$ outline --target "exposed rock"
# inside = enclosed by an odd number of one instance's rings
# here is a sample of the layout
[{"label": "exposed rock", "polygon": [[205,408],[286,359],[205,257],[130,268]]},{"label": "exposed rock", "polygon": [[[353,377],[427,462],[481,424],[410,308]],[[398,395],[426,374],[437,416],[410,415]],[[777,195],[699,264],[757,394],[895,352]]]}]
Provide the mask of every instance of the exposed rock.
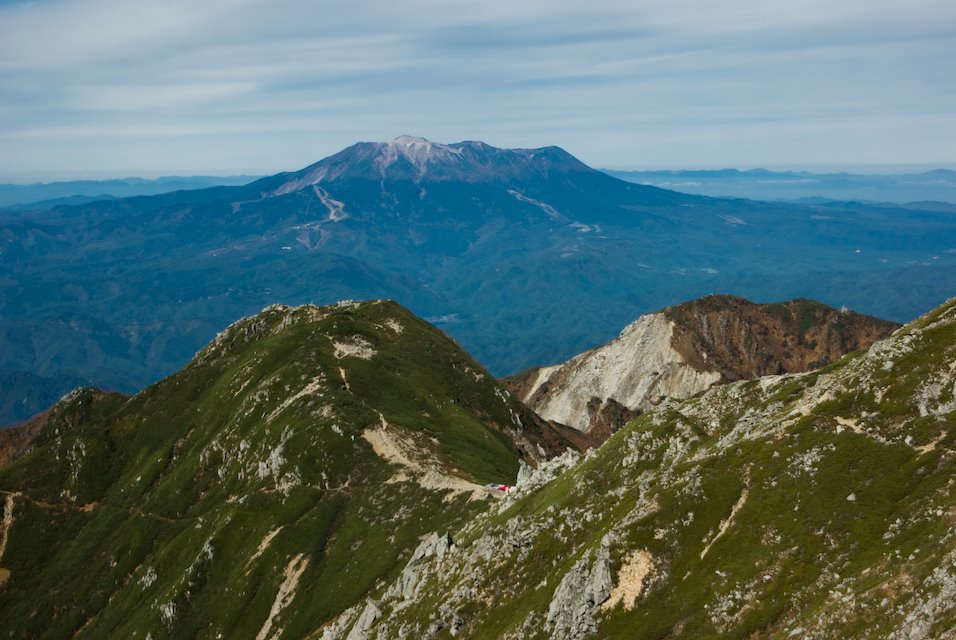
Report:
[{"label": "exposed rock", "polygon": [[801,300],[772,304],[757,304],[732,296],[710,296],[640,317],[609,344],[576,356],[564,364],[531,370],[507,380],[510,390],[544,418],[588,433],[600,443],[637,415],[656,406],[665,398],[688,398],[702,393],[715,384],[773,374],[801,372],[833,362],[847,353],[866,346],[892,332],[899,325],[851,312],[840,311],[813,301]]},{"label": "exposed rock", "polygon": [[454,552],[456,546],[448,533],[441,535],[434,533],[426,535],[414,552],[402,573],[393,585],[386,591],[385,599],[391,600],[398,599],[404,601],[413,599],[416,595],[418,587],[430,561],[433,557],[439,564],[446,554]]},{"label": "exposed rock", "polygon": [[604,346],[577,356],[558,368],[552,368],[546,380],[536,382],[534,395],[518,395],[544,418],[585,431],[591,427],[591,417],[588,406],[595,397],[600,401],[611,398],[630,410],[645,410],[657,404],[661,396],[687,397],[707,389],[721,378],[716,371],[699,371],[687,365],[671,345],[674,324],[660,313],[643,316],[625,329],[617,339]]},{"label": "exposed rock", "polygon": [[602,605],[602,609],[610,609],[621,603],[627,611],[633,609],[637,600],[645,591],[649,583],[653,578],[654,567],[652,554],[646,550],[635,550],[626,555],[618,573],[618,581],[610,595],[609,599]]},{"label": "exposed rock", "polygon": [[563,454],[542,462],[536,467],[532,467],[520,461],[517,478],[514,490],[506,494],[499,507],[499,512],[506,510],[513,502],[550,482],[561,473],[575,465],[582,455],[571,449],[567,449]]},{"label": "exposed rock", "polygon": [[935,568],[929,578],[920,588],[915,605],[906,616],[901,627],[889,636],[889,640],[928,640],[932,638],[955,637],[956,628],[951,627],[947,629],[939,627],[940,620],[953,610],[956,599],[956,553],[949,553],[941,565]]},{"label": "exposed rock", "polygon": [[630,409],[613,398],[603,398],[593,397],[587,404],[589,419],[589,425],[588,434],[603,442],[624,425],[642,413],[642,409]]},{"label": "exposed rock", "polygon": [[597,632],[594,616],[610,596],[613,586],[610,564],[610,555],[607,547],[601,545],[593,560],[589,557],[578,560],[572,568],[562,579],[554,593],[548,611],[546,623],[553,640],[579,640]]},{"label": "exposed rock", "polygon": [[337,341],[333,342],[334,352],[335,357],[339,359],[347,357],[352,357],[369,360],[374,356],[376,352],[370,343],[360,336],[355,336],[347,341]]},{"label": "exposed rock", "polygon": [[666,309],[662,312],[675,322],[675,332],[672,344],[687,363],[698,369],[716,369],[724,382],[778,374],[804,372],[834,362],[850,352],[867,347],[876,341],[886,337],[900,325],[843,309],[839,310],[812,300],[798,299],[780,303],[757,304],[735,296],[711,295]]},{"label": "exposed rock", "polygon": [[34,440],[51,422],[54,429],[69,430],[89,417],[104,400],[123,398],[118,394],[110,394],[94,388],[80,388],[68,393],[52,407],[34,417],[20,426],[0,429],[0,469],[10,464],[30,451]]},{"label": "exposed rock", "polygon": [[367,640],[371,637],[371,633],[375,622],[381,617],[382,613],[377,603],[371,599],[368,599],[366,605],[355,624],[348,635],[346,640]]},{"label": "exposed rock", "polygon": [[360,605],[355,605],[346,610],[333,620],[327,623],[321,628],[322,634],[318,636],[318,640],[339,640],[345,637],[346,632],[352,626],[356,619],[366,608]]}]

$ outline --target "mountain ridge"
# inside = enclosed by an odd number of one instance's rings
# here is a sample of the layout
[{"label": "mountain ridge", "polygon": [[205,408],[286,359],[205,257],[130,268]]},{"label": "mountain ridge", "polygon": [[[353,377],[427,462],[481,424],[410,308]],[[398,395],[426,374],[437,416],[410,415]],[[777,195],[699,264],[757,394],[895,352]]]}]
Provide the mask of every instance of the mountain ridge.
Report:
[{"label": "mountain ridge", "polygon": [[378,180],[448,181],[455,180],[470,182],[526,180],[535,177],[548,177],[549,173],[598,173],[561,148],[552,146],[532,149],[501,149],[479,141],[466,141],[449,144],[434,143],[427,139],[405,135],[386,143],[360,142],[299,171],[283,175],[291,179],[271,192],[272,195],[284,195],[311,186],[344,178],[360,178]]},{"label": "mountain ridge", "polygon": [[323,640],[349,639],[436,638],[583,640],[587,638],[763,638],[932,640],[951,637],[956,629],[956,494],[953,482],[956,377],[952,365],[956,345],[956,298],[867,348],[818,371],[761,378],[714,387],[699,398],[668,401],[633,421],[590,455],[565,460],[540,480],[528,479],[495,512],[480,515],[461,530],[447,534],[451,549],[440,557],[412,558],[403,573],[415,586],[399,594],[387,585],[365,607],[347,611]]},{"label": "mountain ridge", "polygon": [[32,443],[12,442],[18,457],[0,470],[3,513],[0,600],[2,629],[23,636],[130,637],[163,636],[304,637],[362,598],[376,583],[392,578],[430,529],[450,526],[495,499],[486,482],[514,483],[521,459],[531,464],[569,445],[500,388],[487,372],[439,331],[390,301],[367,301],[321,307],[273,305],[226,328],[181,371],[129,398],[87,390],[75,391],[30,426]]},{"label": "mountain ridge", "polygon": [[[325,307],[272,305],[225,328],[180,372],[128,399],[83,389],[66,397],[37,422],[32,444],[0,472],[0,627],[14,635],[54,637],[215,637],[342,640],[435,639],[454,636],[500,640],[753,636],[815,640],[867,637],[930,640],[956,630],[956,486],[952,481],[956,408],[956,305],[955,299],[877,342],[812,372],[768,376],[718,385],[690,399],[665,398],[583,456],[524,408],[443,333],[391,301],[343,302]],[[727,297],[691,301],[672,314],[729,308],[747,319],[743,301]],[[797,300],[789,310],[795,322],[822,307]],[[517,485],[507,493],[482,487],[489,478]]]}]

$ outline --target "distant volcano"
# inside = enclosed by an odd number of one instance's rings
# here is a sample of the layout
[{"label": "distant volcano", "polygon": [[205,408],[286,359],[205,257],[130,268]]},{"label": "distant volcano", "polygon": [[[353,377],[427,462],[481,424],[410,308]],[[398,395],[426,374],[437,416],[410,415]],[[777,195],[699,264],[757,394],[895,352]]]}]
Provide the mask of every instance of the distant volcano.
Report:
[{"label": "distant volcano", "polygon": [[386,180],[496,182],[522,181],[551,176],[575,173],[598,173],[561,148],[552,146],[536,149],[501,149],[476,141],[466,141],[452,144],[442,144],[411,136],[401,136],[388,143],[357,143],[300,171],[285,176],[289,179],[275,190],[276,194],[290,193],[312,185],[331,182],[347,177]]},{"label": "distant volcano", "polygon": [[39,212],[0,213],[0,380],[18,381],[0,396],[0,425],[28,405],[41,410],[78,380],[131,393],[179,368],[224,325],[273,303],[329,303],[344,299],[393,299],[440,326],[497,376],[558,362],[613,338],[623,326],[645,313],[712,293],[734,293],[760,302],[805,297],[898,321],[907,321],[951,295],[956,285],[956,218],[944,211],[890,208],[857,203],[801,205],[703,197],[622,181],[590,168],[559,147],[502,150],[480,142],[441,144],[404,136],[390,142],[359,143],[299,171],[279,174],[244,185],[97,202]]}]

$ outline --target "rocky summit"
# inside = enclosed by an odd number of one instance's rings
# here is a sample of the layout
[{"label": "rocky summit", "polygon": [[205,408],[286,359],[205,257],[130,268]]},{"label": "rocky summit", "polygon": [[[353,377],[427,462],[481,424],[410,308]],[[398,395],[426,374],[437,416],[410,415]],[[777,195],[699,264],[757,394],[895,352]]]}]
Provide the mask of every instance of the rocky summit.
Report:
[{"label": "rocky summit", "polygon": [[542,417],[588,433],[599,442],[641,412],[659,404],[665,398],[687,398],[703,392],[715,384],[774,374],[803,372],[826,365],[889,334],[899,325],[844,309],[838,310],[808,299],[770,304],[756,304],[735,296],[713,295],[645,315],[626,327],[615,341],[581,354],[560,365],[532,369],[507,380],[510,390]]}]

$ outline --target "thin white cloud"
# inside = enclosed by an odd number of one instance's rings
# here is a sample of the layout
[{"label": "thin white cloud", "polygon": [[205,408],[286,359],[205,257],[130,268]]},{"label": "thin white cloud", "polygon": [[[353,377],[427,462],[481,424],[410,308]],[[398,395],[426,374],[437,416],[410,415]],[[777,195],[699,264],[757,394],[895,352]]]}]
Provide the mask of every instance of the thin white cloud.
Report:
[{"label": "thin white cloud", "polygon": [[0,5],[0,175],[43,175],[78,168],[108,173],[136,165],[151,173],[178,166],[178,172],[261,172],[307,164],[352,142],[412,133],[447,141],[477,137],[502,146],[562,145],[594,165],[623,167],[887,162],[956,163],[956,90],[950,67],[956,56],[956,2],[935,0],[847,0],[762,0],[641,2],[493,1],[330,2],[237,0],[183,1],[55,0]]}]

